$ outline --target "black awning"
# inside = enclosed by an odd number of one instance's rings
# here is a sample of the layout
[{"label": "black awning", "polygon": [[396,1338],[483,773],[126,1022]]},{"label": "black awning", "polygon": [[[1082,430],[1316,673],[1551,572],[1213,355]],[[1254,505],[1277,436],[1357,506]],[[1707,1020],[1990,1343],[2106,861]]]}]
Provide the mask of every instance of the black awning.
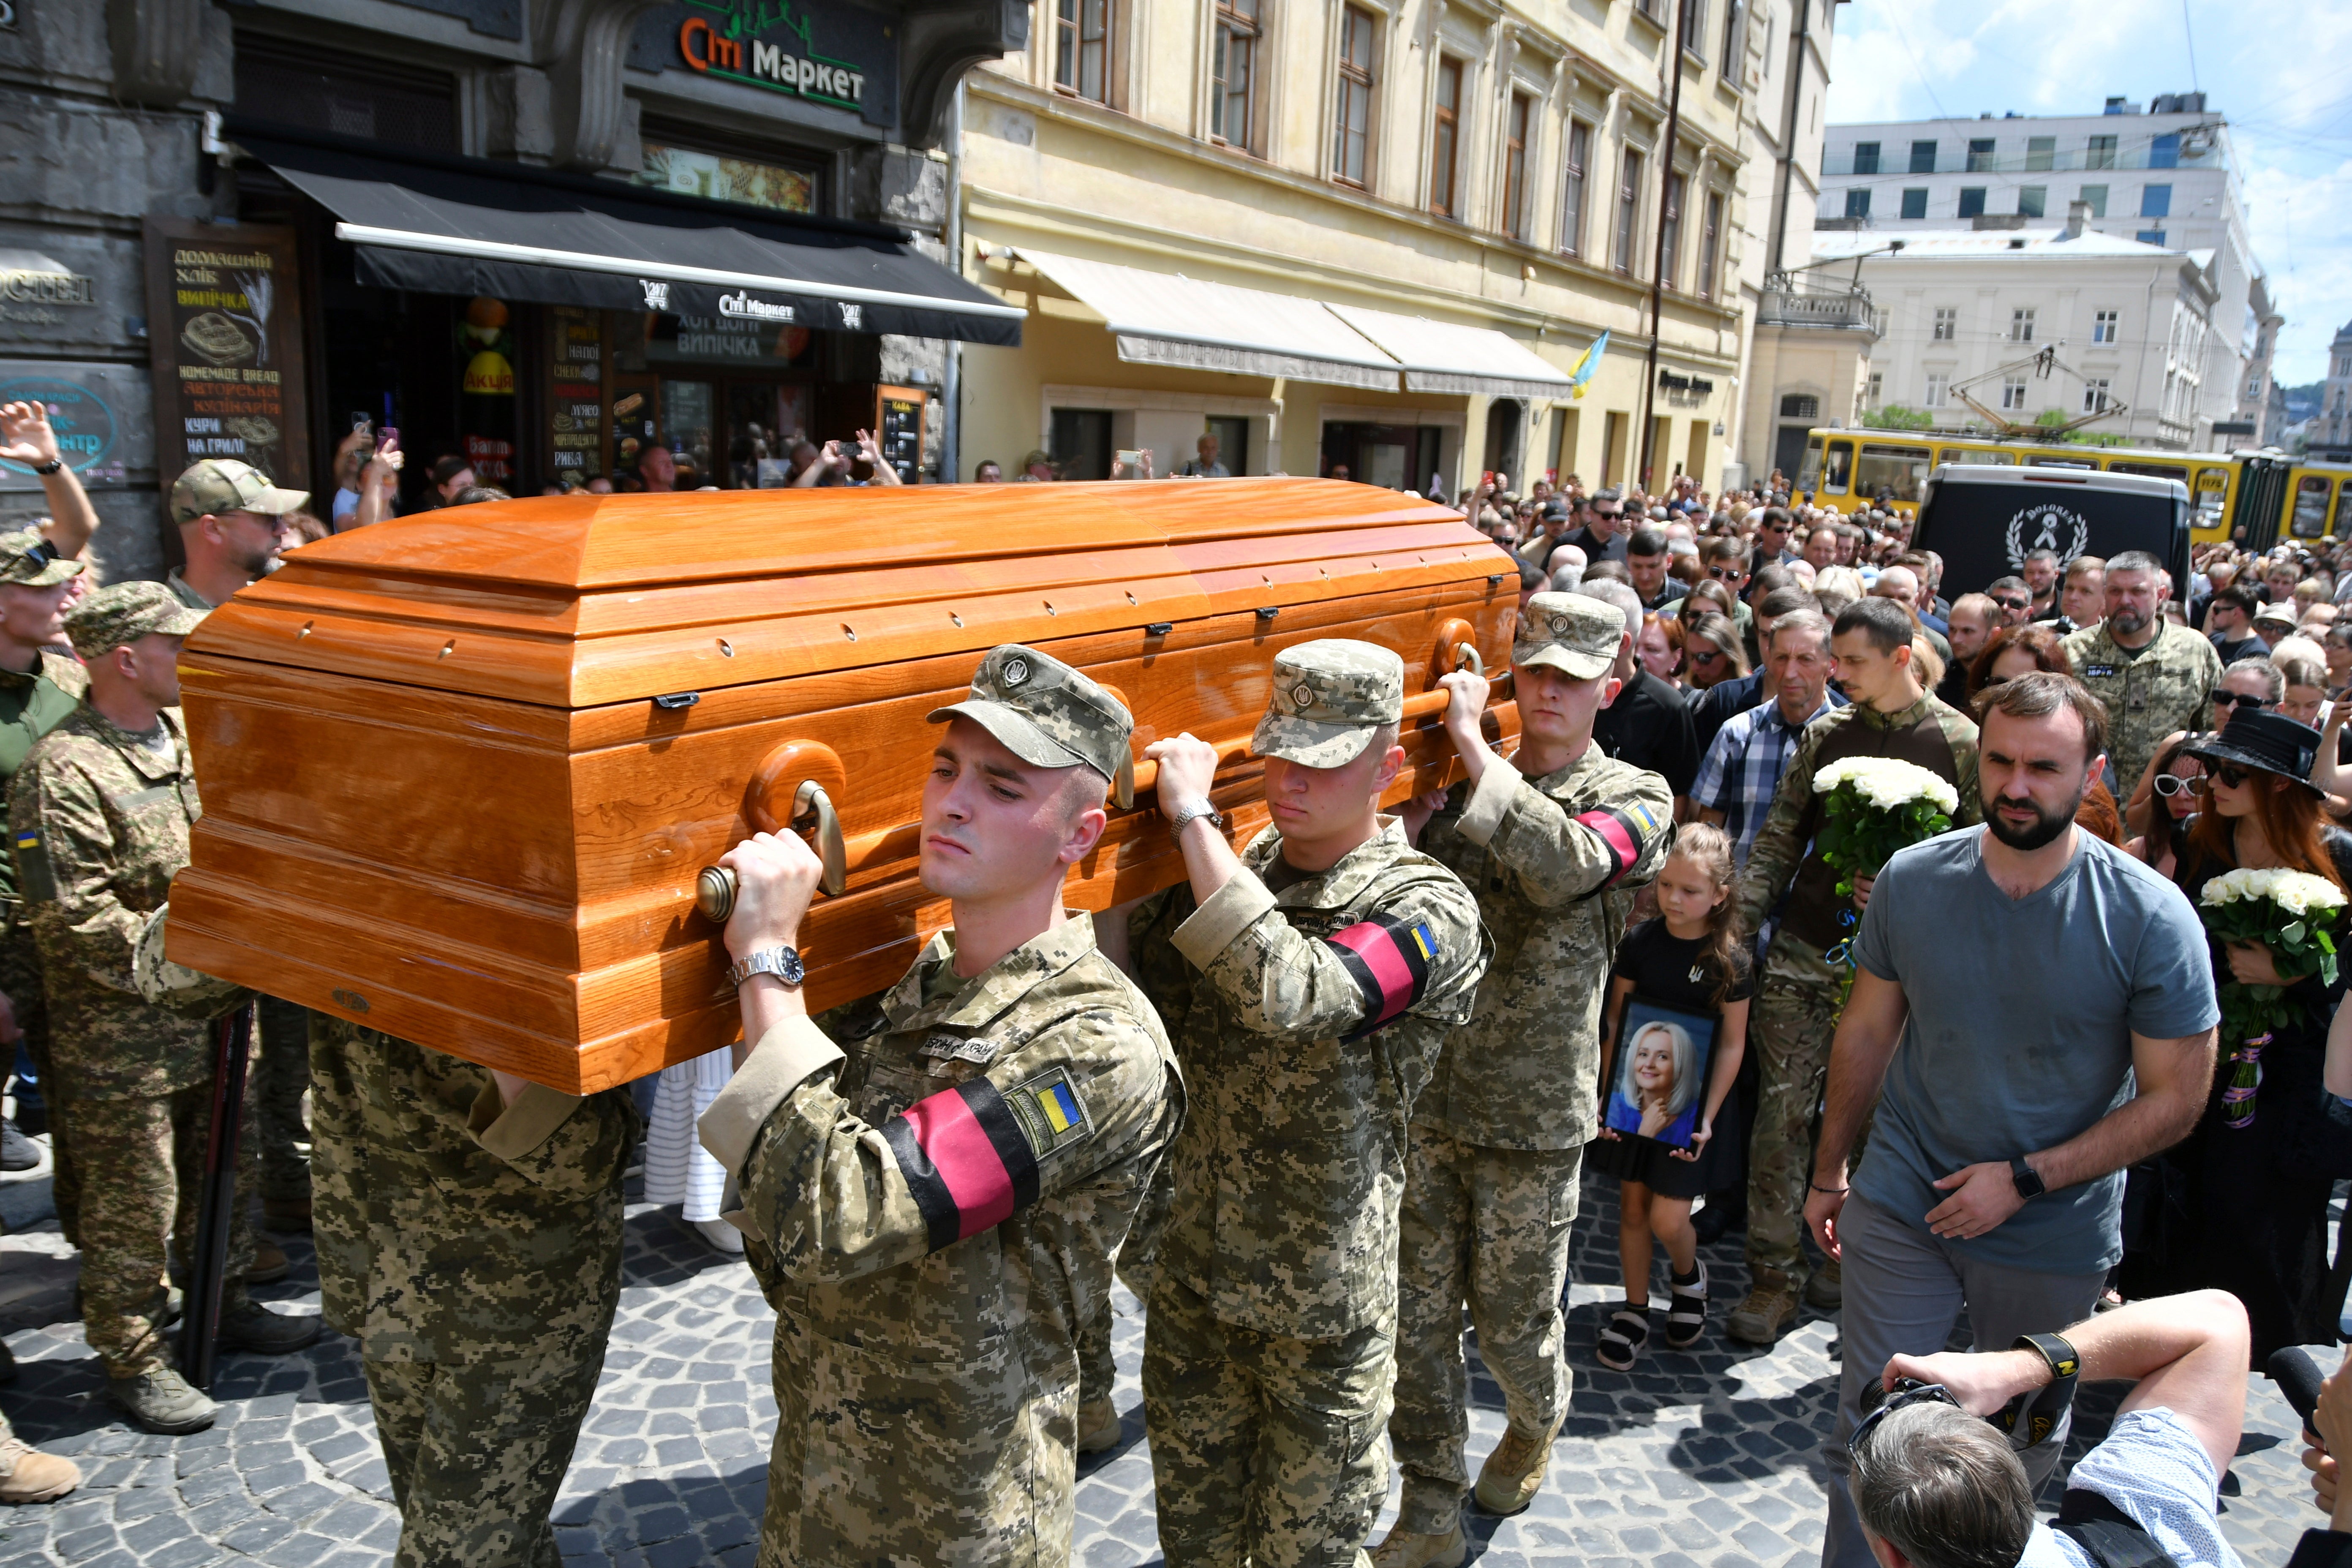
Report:
[{"label": "black awning", "polygon": [[916,251],[905,234],[881,226],[810,219],[678,198],[648,199],[604,181],[530,172],[482,160],[434,157],[394,159],[322,141],[291,140],[235,124],[231,132],[239,148],[336,215],[336,236],[356,247],[359,281],[383,287],[622,310],[643,310],[1019,346],[1024,310],[1006,304]]}]

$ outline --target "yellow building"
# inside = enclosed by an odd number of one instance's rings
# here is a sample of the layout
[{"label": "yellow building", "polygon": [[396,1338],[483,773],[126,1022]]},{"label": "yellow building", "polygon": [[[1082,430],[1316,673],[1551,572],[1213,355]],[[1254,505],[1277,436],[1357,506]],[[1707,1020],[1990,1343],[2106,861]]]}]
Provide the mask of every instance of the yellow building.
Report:
[{"label": "yellow building", "polygon": [[[1104,477],[1116,450],[1150,447],[1163,474],[1213,433],[1233,472],[1330,473],[1450,494],[1500,468],[1517,489],[1549,468],[1622,484],[1639,463],[1651,287],[1663,226],[1666,256],[1655,382],[1654,486],[1685,471],[1719,485],[1741,352],[1742,131],[1759,74],[1741,0],[1040,0],[1026,51],[971,71],[965,84],[956,235],[963,275],[1030,310],[1021,348],[961,347],[956,479],[1046,447],[1068,478]],[[1673,30],[1683,27],[1678,136],[1666,149]],[[1580,399],[1570,397],[1568,375],[1605,331],[1610,340]]]}]

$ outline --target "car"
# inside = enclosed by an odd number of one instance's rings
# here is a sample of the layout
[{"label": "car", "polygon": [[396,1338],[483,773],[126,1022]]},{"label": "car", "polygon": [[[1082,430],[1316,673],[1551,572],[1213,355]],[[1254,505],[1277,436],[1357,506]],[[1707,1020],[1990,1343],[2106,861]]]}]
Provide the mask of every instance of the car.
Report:
[{"label": "car", "polygon": [[2038,549],[2053,549],[2063,564],[2084,553],[2106,559],[2131,550],[2154,555],[2171,574],[2176,597],[2188,591],[2191,516],[2188,489],[2179,480],[2084,468],[1940,465],[1925,480],[1912,548],[1937,552],[1944,563],[1940,590],[1948,598],[1983,590],[1995,579],[2020,574],[2026,556]]}]

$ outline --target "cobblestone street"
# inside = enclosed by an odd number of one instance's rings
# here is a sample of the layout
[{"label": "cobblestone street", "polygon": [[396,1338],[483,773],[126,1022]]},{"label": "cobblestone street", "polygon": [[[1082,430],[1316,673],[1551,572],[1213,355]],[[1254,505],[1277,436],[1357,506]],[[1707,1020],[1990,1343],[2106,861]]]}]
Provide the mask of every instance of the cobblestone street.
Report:
[{"label": "cobblestone street", "polygon": [[[87,1568],[166,1568],[253,1561],[295,1568],[371,1568],[388,1562],[398,1531],[355,1352],[334,1335],[290,1362],[232,1355],[215,1392],[225,1400],[220,1425],[191,1438],[147,1436],[115,1416],[68,1310],[73,1263],[42,1209],[47,1188],[37,1173],[0,1188],[14,1235],[0,1239],[0,1324],[22,1370],[0,1399],[24,1437],[80,1462],[86,1484],[60,1503],[0,1514],[0,1565],[72,1563]],[[1612,1186],[1588,1181],[1569,1341],[1579,1365],[1574,1413],[1556,1448],[1548,1489],[1527,1513],[1507,1521],[1472,1516],[1473,1535],[1491,1568],[1575,1560],[1598,1568],[1772,1568],[1814,1561],[1822,1531],[1821,1446],[1835,1373],[1836,1322],[1809,1315],[1768,1354],[1734,1346],[1712,1330],[1702,1354],[1654,1351],[1629,1375],[1597,1370],[1589,1353],[1603,1301],[1616,1300]],[[753,1561],[774,1406],[768,1387],[771,1317],[742,1264],[719,1258],[663,1211],[632,1204],[624,1297],[600,1392],[555,1514],[566,1564],[655,1568]],[[1091,1568],[1121,1568],[1159,1560],[1137,1381],[1143,1328],[1135,1302],[1122,1293],[1118,1347],[1126,1443],[1082,1469],[1076,1561]],[[2224,1527],[2251,1568],[2284,1563],[2312,1511],[2287,1407],[2258,1379]],[[1503,1430],[1500,1394],[1474,1366],[1473,1469]],[[1746,1283],[1736,1238],[1708,1254],[1718,1321]],[[295,1275],[257,1296],[317,1308],[310,1247],[289,1242]],[[2077,1429],[2095,1437],[2107,1400]]]}]

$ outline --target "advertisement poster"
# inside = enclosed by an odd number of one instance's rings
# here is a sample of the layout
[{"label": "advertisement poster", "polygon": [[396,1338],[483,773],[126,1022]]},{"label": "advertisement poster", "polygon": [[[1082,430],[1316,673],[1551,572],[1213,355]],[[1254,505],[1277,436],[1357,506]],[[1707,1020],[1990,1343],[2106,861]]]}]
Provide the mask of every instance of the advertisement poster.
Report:
[{"label": "advertisement poster", "polygon": [[514,482],[517,423],[513,341],[509,307],[500,300],[478,296],[469,301],[457,334],[457,350],[464,365],[460,389],[460,416],[464,453],[481,485],[511,491]]},{"label": "advertisement poster", "polygon": [[146,224],[150,337],[155,405],[155,462],[166,485],[188,464],[202,458],[231,458],[249,463],[284,488],[311,489],[295,235],[289,227],[200,223],[151,217]]},{"label": "advertisement poster", "polygon": [[551,478],[568,486],[582,483],[603,473],[601,439],[603,354],[602,312],[557,305],[547,311],[551,358],[546,402],[551,427]]}]

